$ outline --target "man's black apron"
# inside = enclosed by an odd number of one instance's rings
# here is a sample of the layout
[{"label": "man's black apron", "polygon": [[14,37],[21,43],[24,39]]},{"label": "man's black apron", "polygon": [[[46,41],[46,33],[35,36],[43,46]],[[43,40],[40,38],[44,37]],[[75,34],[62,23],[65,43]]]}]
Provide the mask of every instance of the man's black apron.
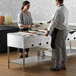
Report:
[{"label": "man's black apron", "polygon": [[55,49],[55,42],[57,34],[59,30],[55,28],[54,29],[51,35],[52,40],[51,41],[51,45],[52,49]]}]

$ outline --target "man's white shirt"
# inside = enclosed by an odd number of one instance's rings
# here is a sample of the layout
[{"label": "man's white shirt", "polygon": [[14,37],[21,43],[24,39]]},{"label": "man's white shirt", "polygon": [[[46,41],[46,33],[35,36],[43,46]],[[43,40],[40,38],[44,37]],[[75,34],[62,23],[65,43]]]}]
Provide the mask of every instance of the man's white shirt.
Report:
[{"label": "man's white shirt", "polygon": [[69,29],[68,20],[68,12],[67,8],[63,5],[62,6],[58,6],[57,11],[56,11],[54,16],[48,28],[49,31],[51,31],[55,28],[59,29],[60,30]]}]

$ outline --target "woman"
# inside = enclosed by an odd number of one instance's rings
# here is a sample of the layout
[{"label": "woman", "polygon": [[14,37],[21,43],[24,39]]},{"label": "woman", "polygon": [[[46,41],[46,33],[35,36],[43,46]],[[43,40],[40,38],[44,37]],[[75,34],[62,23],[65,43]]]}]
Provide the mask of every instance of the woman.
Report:
[{"label": "woman", "polygon": [[[30,7],[30,2],[28,1],[24,1],[22,5],[21,11],[18,13],[18,25],[20,29],[20,31],[27,31],[31,30],[32,26],[33,25],[33,26],[37,26],[37,24],[33,24],[33,20],[32,21],[31,13],[28,11]],[[28,48],[26,49],[25,50],[25,57],[28,57],[29,48]],[[22,51],[22,49],[19,49],[19,52],[20,58],[23,58]]]}]

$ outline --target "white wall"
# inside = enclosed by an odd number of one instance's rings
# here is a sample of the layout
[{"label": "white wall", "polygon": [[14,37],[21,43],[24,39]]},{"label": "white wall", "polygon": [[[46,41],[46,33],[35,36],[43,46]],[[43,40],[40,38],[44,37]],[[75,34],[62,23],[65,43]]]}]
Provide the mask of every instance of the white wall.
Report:
[{"label": "white wall", "polygon": [[[51,19],[52,15],[52,13],[53,15],[56,9],[57,8],[55,4],[55,0],[28,0],[31,2],[31,6],[30,10],[33,18],[33,20],[38,21],[46,21],[50,19]],[[1,11],[4,15],[8,12],[11,12],[13,20],[13,21],[17,21],[17,15],[21,8],[22,2],[25,0],[0,0],[0,13]],[[64,3],[67,8],[68,8],[69,12],[69,22],[72,23],[76,23],[76,0],[65,0],[65,3]]]}]

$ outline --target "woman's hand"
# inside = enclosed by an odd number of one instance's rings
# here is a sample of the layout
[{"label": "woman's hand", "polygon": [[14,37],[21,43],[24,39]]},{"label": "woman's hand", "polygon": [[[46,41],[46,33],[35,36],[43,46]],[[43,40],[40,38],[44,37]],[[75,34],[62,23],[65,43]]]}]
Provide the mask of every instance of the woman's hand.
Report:
[{"label": "woman's hand", "polygon": [[28,28],[32,28],[32,25],[28,25]]},{"label": "woman's hand", "polygon": [[38,24],[34,24],[34,27],[38,27]]},{"label": "woman's hand", "polygon": [[38,27],[38,24],[33,24],[30,26],[34,27]]}]

